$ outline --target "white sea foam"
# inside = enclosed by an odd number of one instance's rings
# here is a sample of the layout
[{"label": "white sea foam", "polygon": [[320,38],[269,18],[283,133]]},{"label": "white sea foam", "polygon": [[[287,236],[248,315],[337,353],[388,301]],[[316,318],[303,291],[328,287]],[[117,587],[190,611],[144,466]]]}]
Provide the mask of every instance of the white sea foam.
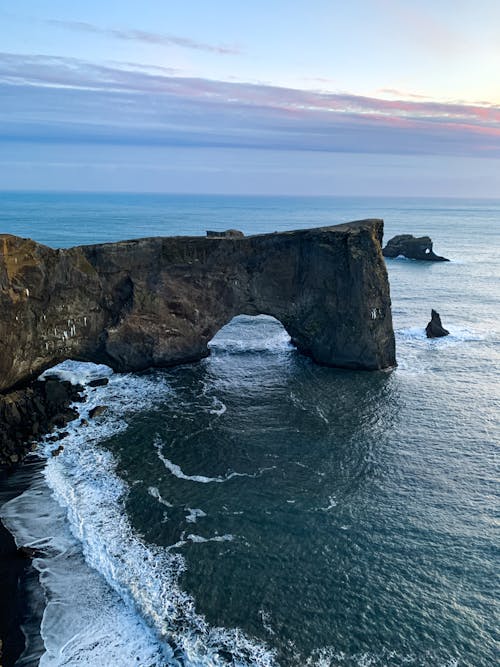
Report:
[{"label": "white sea foam", "polygon": [[41,632],[46,651],[39,663],[41,667],[57,667],[68,666],[93,667],[97,665],[113,666],[134,664],[155,667],[172,664],[173,651],[167,645],[161,646],[154,633],[134,610],[114,591],[108,586],[100,574],[85,562],[78,541],[70,532],[64,508],[55,501],[44,479],[40,477],[27,492],[2,507],[2,517],[15,536],[18,544],[35,546],[48,555],[34,560],[34,565],[40,572],[40,580],[47,593],[47,605],[42,619]]},{"label": "white sea foam", "polygon": [[[383,649],[378,652],[361,652],[354,654],[349,654],[332,647],[326,647],[314,650],[304,663],[304,667],[340,667],[344,666],[369,667],[387,667],[387,665],[411,665],[422,664],[421,661],[411,654],[403,654],[394,650]],[[443,662],[436,656],[428,654],[425,664],[430,664],[442,667],[458,667],[458,660],[452,659],[448,659]]]},{"label": "white sea foam", "polygon": [[207,517],[206,513],[202,510],[198,508],[187,508],[188,512],[189,512],[187,516],[186,517],[186,522],[192,523],[196,523],[196,522],[198,518]]},{"label": "white sea foam", "polygon": [[250,473],[230,472],[224,476],[210,477],[202,475],[188,475],[183,472],[180,466],[174,463],[163,454],[163,443],[160,437],[158,435],[155,440],[154,444],[158,457],[162,462],[167,470],[168,470],[175,476],[180,479],[200,483],[224,483],[236,477],[247,477],[254,478],[259,476],[269,470],[275,469],[275,466],[261,468],[255,473]]},{"label": "white sea foam", "polygon": [[69,360],[45,371],[39,378],[43,379],[47,376],[56,375],[62,380],[70,381],[74,384],[86,384],[92,380],[105,377],[109,378],[114,372],[107,366],[102,364],[84,363]]},{"label": "white sea foam", "polygon": [[[50,548],[49,556],[35,560],[49,600],[43,618],[42,633],[47,651],[40,664],[44,667],[59,667],[63,665],[105,665],[111,667],[134,664],[155,667],[180,664],[213,666],[227,663],[220,656],[220,650],[232,654],[234,665],[274,665],[274,653],[244,635],[239,629],[211,628],[202,616],[196,613],[193,599],[179,587],[179,577],[186,565],[180,553],[144,543],[133,531],[124,508],[128,487],[116,474],[116,462],[111,453],[99,447],[100,440],[127,428],[126,415],[132,411],[152,407],[158,397],[164,399],[169,388],[158,379],[125,375],[111,375],[108,370],[110,383],[89,393],[88,402],[78,405],[84,418],[95,405],[104,404],[108,406],[105,420],[90,420],[87,427],[77,427],[78,419],[68,426],[69,435],[63,440],[64,450],[57,458],[49,456],[53,445],[47,442],[42,448],[48,457],[44,477],[52,496],[44,483],[15,500],[26,505],[24,515],[30,521],[10,523],[20,543],[38,543],[43,536],[51,536],[41,543]],[[103,373],[85,364],[68,362],[56,371],[82,383]],[[191,534],[184,541],[186,545],[204,541],[228,541],[234,537],[226,535],[204,538]],[[148,493],[165,504],[157,488],[151,486]],[[44,492],[47,500],[45,505],[38,500]],[[21,513],[11,504],[12,515]]]},{"label": "white sea foam", "polygon": [[425,327],[412,327],[395,330],[396,338],[408,341],[417,341],[424,342],[430,345],[445,345],[462,343],[467,342],[474,342],[484,340],[484,337],[476,331],[462,327],[456,327],[451,325],[447,325],[448,330],[450,331],[450,335],[440,338],[427,338],[425,331]]},{"label": "white sea foam", "polygon": [[[259,315],[254,317],[240,316],[232,321],[231,328],[223,329],[209,342],[209,347],[215,351],[229,353],[281,352],[294,349],[289,335],[279,322],[275,318],[265,315]],[[241,328],[235,331],[232,327],[236,319],[241,326],[248,326],[250,331],[248,337],[242,334]],[[267,327],[256,330],[252,326],[256,322]]]},{"label": "white sea foam", "polygon": [[227,409],[227,406],[219,399],[215,397],[213,397],[213,407],[208,411],[212,414],[219,415],[219,416],[225,413]]},{"label": "white sea foam", "polygon": [[275,635],[276,634],[274,630],[271,625],[271,617],[269,612],[262,608],[259,611],[259,612],[264,629],[271,635]]},{"label": "white sea foam", "polygon": [[220,535],[216,535],[209,538],[206,538],[199,535],[193,534],[188,534],[187,539],[194,543],[219,542],[232,541],[234,540],[234,536],[230,534]]},{"label": "white sea foam", "polygon": [[157,487],[149,487],[148,490],[149,495],[158,500],[159,503],[167,507],[172,508],[173,506],[170,502],[166,501],[161,495]]},{"label": "white sea foam", "polygon": [[328,511],[336,507],[338,503],[333,495],[328,496],[328,503],[326,506],[317,508],[321,511]]}]

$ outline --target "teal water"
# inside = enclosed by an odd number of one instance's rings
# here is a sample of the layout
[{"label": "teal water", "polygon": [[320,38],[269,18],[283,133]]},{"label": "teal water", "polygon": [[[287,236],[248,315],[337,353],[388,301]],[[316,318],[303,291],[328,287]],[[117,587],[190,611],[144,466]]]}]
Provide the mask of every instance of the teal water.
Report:
[{"label": "teal water", "polygon": [[[69,618],[75,618],[66,590],[73,585],[74,606],[111,604],[123,645],[106,655],[104,638],[93,650],[83,632],[72,631],[72,659],[57,649],[62,616],[47,613],[43,633],[52,652],[41,664],[257,665],[310,666],[364,665],[470,665],[485,667],[498,663],[498,446],[500,442],[500,202],[448,200],[179,197],[161,196],[1,194],[0,229],[59,246],[162,234],[202,234],[207,229],[239,228],[248,233],[324,225],[365,217],[384,217],[386,239],[397,233],[429,234],[437,252],[451,258],[451,263],[424,264],[405,260],[388,260],[399,367],[391,373],[344,372],[317,366],[293,350],[281,325],[270,317],[237,317],[212,341],[212,355],[200,363],[140,376],[111,376],[110,385],[89,392],[89,405],[106,402],[109,416],[86,432],[74,426],[61,456],[48,461],[43,488],[6,510],[14,530],[24,530],[36,504],[58,501],[58,533],[71,526],[71,548],[64,543],[45,585],[64,599]],[[89,566],[103,579],[81,603],[69,565],[79,552],[78,567]],[[451,336],[429,342],[423,331],[432,307],[438,309]],[[127,615],[129,611],[145,622],[144,639]],[[84,377],[86,365],[74,364],[67,372]]]}]

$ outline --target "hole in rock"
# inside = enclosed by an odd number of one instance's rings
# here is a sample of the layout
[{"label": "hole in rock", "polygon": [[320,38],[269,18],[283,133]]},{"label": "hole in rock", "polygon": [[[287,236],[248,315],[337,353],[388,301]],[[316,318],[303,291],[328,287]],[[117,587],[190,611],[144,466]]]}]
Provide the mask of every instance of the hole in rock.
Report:
[{"label": "hole in rock", "polygon": [[250,316],[246,315],[238,315],[225,325],[219,331],[209,343],[209,347],[213,353],[223,352],[230,353],[259,352],[270,351],[274,352],[285,351],[293,348],[289,335],[279,320],[269,315]]}]

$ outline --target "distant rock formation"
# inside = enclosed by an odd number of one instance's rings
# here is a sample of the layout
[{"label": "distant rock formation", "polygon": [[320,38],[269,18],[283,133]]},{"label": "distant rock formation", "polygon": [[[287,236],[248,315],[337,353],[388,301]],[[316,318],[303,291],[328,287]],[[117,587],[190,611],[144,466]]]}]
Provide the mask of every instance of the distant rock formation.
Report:
[{"label": "distant rock formation", "polygon": [[373,370],[391,367],[396,363],[388,278],[381,252],[382,220],[365,220],[331,227],[244,237],[175,237],[151,238],[55,250],[28,239],[0,234],[0,392],[30,380],[47,368],[68,358],[107,364],[117,371],[134,371],[195,361],[209,355],[208,344],[215,334],[237,314],[271,314],[281,322],[299,350],[320,363],[344,368]]},{"label": "distant rock formation", "polygon": [[230,229],[225,231],[206,231],[206,236],[210,238],[240,238],[244,237],[244,233],[239,230],[234,229]]},{"label": "distant rock formation", "polygon": [[443,337],[450,334],[450,332],[442,326],[440,315],[433,308],[431,311],[431,318],[430,322],[426,325],[426,336],[429,338]]},{"label": "distant rock formation", "polygon": [[394,258],[399,256],[403,256],[407,258],[428,261],[449,261],[448,259],[437,255],[433,252],[433,244],[431,238],[427,236],[417,238],[407,233],[402,235],[398,235],[389,240],[382,252],[385,257]]}]

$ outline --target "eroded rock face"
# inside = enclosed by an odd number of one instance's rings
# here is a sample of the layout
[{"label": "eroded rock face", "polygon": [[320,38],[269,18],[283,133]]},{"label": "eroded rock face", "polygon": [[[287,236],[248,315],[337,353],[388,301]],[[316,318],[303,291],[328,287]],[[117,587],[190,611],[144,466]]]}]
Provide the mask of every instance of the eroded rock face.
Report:
[{"label": "eroded rock face", "polygon": [[450,334],[450,332],[442,326],[441,318],[439,314],[433,308],[431,311],[431,319],[426,327],[426,334],[427,338],[432,338],[443,337]]},{"label": "eroded rock face", "polygon": [[380,369],[395,366],[395,349],[387,274],[381,252],[382,220],[367,220],[325,228],[243,237],[174,237],[152,238],[55,250],[30,240],[8,235],[0,235],[0,392],[36,376],[45,369],[67,358],[107,364],[117,371],[137,371],[153,366],[167,366],[201,359],[209,353],[208,344],[218,330],[238,314],[267,314],[276,317],[285,327],[298,349],[320,363],[352,369]]},{"label": "eroded rock face", "polygon": [[0,395],[0,468],[12,466],[20,462],[30,450],[31,444],[42,435],[50,431],[55,427],[62,427],[77,416],[77,412],[70,407],[72,402],[82,400],[80,393],[83,387],[55,379],[48,379],[44,381],[35,381],[27,387],[12,392],[7,395]]},{"label": "eroded rock face", "polygon": [[225,238],[240,238],[244,237],[244,233],[239,230],[233,229],[222,231],[206,231],[206,236],[212,238],[224,237]]},{"label": "eroded rock face", "polygon": [[428,261],[450,261],[447,259],[437,255],[433,252],[433,244],[431,238],[427,236],[417,238],[408,234],[398,235],[389,240],[386,246],[383,250],[384,257],[394,258],[399,256],[403,256],[407,258]]}]

